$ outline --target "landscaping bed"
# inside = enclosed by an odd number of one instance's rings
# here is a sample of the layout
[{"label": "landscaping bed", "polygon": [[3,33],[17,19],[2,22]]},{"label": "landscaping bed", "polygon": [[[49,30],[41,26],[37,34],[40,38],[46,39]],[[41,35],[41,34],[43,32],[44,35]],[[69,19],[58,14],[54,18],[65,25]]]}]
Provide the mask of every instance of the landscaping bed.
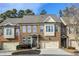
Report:
[{"label": "landscaping bed", "polygon": [[71,53],[74,53],[76,51],[75,47],[68,46],[70,47],[66,48],[65,49],[65,50]]},{"label": "landscaping bed", "polygon": [[39,50],[23,50],[21,51],[17,51],[12,53],[12,55],[39,55],[41,51]]}]

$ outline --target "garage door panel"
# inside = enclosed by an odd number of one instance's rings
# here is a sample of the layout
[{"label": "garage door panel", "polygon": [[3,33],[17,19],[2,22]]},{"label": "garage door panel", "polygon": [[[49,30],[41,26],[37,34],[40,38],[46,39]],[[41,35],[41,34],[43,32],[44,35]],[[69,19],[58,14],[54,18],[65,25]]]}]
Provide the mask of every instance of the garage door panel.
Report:
[{"label": "garage door panel", "polygon": [[16,50],[16,46],[20,44],[17,42],[11,43],[5,42],[7,43],[3,43],[3,49],[6,50]]},{"label": "garage door panel", "polygon": [[57,42],[42,42],[42,48],[58,48],[59,47],[59,43]]}]

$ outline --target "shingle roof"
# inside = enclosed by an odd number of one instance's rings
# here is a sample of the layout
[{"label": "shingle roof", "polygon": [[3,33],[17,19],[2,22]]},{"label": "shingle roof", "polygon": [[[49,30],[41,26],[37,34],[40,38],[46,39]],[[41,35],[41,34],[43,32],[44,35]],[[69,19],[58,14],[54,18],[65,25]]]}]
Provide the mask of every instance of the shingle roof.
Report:
[{"label": "shingle roof", "polygon": [[51,16],[56,22],[60,22],[60,20],[57,16],[53,15],[39,15],[41,16],[37,15],[32,15],[28,16],[24,16],[23,18],[8,18],[3,22],[0,24],[0,26],[5,24],[8,23],[16,24],[19,23],[39,23],[37,22],[42,23],[43,23],[45,19],[49,16]]}]

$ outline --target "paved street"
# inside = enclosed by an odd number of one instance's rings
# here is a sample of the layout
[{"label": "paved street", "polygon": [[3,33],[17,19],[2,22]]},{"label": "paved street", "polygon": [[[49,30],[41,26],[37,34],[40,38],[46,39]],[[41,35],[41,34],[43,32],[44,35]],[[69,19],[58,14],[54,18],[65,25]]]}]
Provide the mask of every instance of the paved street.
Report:
[{"label": "paved street", "polygon": [[[45,55],[48,56],[46,55],[51,56],[58,56],[65,55],[63,56],[74,55],[72,54],[67,52],[62,49],[56,49],[52,48],[54,49],[41,49],[41,50],[40,54],[37,55]],[[12,52],[10,51],[0,51],[0,55],[12,55]],[[28,54],[23,54],[26,55]],[[21,55],[22,55],[22,54],[21,53]]]}]

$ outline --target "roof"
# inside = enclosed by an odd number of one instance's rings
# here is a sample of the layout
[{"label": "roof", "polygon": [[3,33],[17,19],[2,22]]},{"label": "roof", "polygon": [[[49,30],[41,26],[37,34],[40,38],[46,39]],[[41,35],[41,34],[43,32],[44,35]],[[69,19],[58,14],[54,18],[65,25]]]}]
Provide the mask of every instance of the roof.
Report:
[{"label": "roof", "polygon": [[77,16],[77,19],[74,15],[73,17],[61,17],[61,21],[64,23],[66,24],[64,25],[74,24],[78,24],[79,20]]},{"label": "roof", "polygon": [[57,16],[53,15],[28,15],[30,16],[25,16],[22,18],[8,18],[1,23],[0,26],[5,24],[8,23],[16,24],[19,23],[44,23],[44,20],[49,16],[51,16],[56,22],[60,22],[60,20]]}]

